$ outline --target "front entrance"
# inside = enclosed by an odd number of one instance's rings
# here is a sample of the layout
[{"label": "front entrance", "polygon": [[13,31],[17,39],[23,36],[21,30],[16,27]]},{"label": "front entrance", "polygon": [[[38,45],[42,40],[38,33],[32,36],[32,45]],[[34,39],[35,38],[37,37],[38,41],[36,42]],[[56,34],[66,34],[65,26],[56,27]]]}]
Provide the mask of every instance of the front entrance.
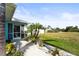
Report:
[{"label": "front entrance", "polygon": [[13,38],[13,33],[12,28],[12,26],[13,28],[12,23],[8,23],[8,40],[12,40]]}]

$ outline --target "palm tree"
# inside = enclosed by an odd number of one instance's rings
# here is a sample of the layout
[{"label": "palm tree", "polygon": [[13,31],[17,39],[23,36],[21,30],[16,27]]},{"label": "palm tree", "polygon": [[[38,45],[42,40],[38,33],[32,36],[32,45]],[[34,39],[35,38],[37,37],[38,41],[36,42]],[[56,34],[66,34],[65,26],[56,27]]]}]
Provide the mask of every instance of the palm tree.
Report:
[{"label": "palm tree", "polygon": [[39,38],[39,29],[43,28],[42,27],[42,25],[38,23],[33,24],[33,22],[28,28],[29,32],[30,30],[31,36],[32,37],[36,38],[35,39],[35,42],[37,42]]},{"label": "palm tree", "polygon": [[35,29],[34,27],[35,31],[34,34],[36,40],[38,38],[39,34],[39,29],[43,28],[42,27],[42,25],[38,23],[37,23],[34,25]]},{"label": "palm tree", "polygon": [[43,28],[43,26],[41,24],[37,23],[33,26],[35,26],[35,34],[34,32],[35,41],[36,45],[37,43],[41,46],[42,46],[42,42],[39,38],[39,30]]},{"label": "palm tree", "polygon": [[32,33],[34,28],[34,24],[33,23],[27,27],[29,33],[30,31],[32,37],[33,34]]}]

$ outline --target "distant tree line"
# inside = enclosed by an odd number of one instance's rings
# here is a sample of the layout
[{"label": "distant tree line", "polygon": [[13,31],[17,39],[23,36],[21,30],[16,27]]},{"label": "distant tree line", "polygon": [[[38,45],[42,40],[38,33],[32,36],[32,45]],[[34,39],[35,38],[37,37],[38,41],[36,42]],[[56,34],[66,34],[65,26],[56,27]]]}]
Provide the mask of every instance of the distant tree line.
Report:
[{"label": "distant tree line", "polygon": [[66,26],[65,32],[79,32],[79,30],[78,26],[72,27],[74,26],[68,26],[67,28]]},{"label": "distant tree line", "polygon": [[[44,31],[51,32],[79,32],[79,30],[78,26],[67,26],[66,28],[62,28],[62,29],[58,27],[54,28],[52,28],[49,24],[48,27],[46,27],[42,25],[39,23],[34,23],[36,24],[33,23],[29,25],[28,30],[29,31],[30,31],[32,37],[33,35],[36,39],[38,36],[40,28],[41,29],[45,30],[43,31],[46,32]],[[33,34],[33,32],[34,32],[34,33]]]},{"label": "distant tree line", "polygon": [[79,32],[79,30],[78,26],[68,26],[65,28],[61,29],[57,27],[58,28],[52,28],[51,26],[51,30],[48,30],[48,32]]}]

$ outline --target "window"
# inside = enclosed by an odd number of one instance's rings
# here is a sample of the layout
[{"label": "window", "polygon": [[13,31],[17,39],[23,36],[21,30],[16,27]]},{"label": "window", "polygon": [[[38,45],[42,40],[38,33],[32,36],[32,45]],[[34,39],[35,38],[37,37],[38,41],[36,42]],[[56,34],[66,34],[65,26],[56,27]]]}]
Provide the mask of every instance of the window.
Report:
[{"label": "window", "polygon": [[20,37],[20,26],[16,25],[14,25],[14,38]]},{"label": "window", "polygon": [[14,34],[14,38],[20,37],[20,33],[19,32],[15,32]]},{"label": "window", "polygon": [[20,26],[14,25],[14,32],[20,32]]},{"label": "window", "polygon": [[21,34],[21,38],[24,38],[24,34]]}]

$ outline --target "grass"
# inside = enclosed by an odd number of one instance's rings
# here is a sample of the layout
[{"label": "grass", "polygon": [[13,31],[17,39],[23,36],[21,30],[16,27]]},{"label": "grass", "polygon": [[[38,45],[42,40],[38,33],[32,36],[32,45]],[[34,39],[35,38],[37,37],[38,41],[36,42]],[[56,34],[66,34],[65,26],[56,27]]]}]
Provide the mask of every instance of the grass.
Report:
[{"label": "grass", "polygon": [[62,32],[60,33],[49,33],[41,34],[40,37],[44,42],[50,45],[52,45],[65,50],[73,54],[78,55],[79,55],[79,33],[77,32]]}]

